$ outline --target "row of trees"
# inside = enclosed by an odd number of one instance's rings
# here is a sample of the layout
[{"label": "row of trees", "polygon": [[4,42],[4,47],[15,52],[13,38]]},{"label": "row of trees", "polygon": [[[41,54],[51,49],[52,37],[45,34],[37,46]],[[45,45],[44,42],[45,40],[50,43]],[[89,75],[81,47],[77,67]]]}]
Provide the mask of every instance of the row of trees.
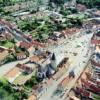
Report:
[{"label": "row of trees", "polygon": [[[20,29],[24,32],[31,32],[31,34],[35,40],[42,41],[42,42],[48,39],[49,36],[53,34],[54,31],[60,31],[66,28],[67,27],[71,27],[78,26],[82,25],[83,18],[75,17],[77,18],[68,18],[65,16],[69,14],[67,13],[73,13],[69,10],[71,12],[63,11],[59,12],[62,14],[63,14],[65,21],[66,22],[61,22],[56,20],[55,18],[51,17],[47,18],[49,19],[47,20],[43,18],[42,20],[37,19],[33,20],[26,20],[20,21],[18,25]],[[61,20],[63,20],[62,18]]]},{"label": "row of trees", "polygon": [[78,2],[76,3],[81,3],[86,5],[88,7],[100,7],[100,0],[75,0]]},{"label": "row of trees", "polygon": [[24,86],[30,89],[35,85],[37,85],[39,82],[36,76],[32,76],[30,80],[29,78],[28,82],[27,80]]},{"label": "row of trees", "polygon": [[[60,23],[57,23],[54,21],[50,19],[48,19],[48,21],[44,19],[41,21],[37,19],[33,20],[34,21],[30,20],[32,21],[27,20],[21,21],[19,24],[19,28],[24,32],[28,31],[28,32],[31,32],[32,37],[33,35],[33,38],[39,41],[46,41],[44,40],[48,39],[49,35],[53,33],[55,31],[57,31],[63,28],[62,26],[64,26]],[[35,31],[33,32],[30,31]]]},{"label": "row of trees", "polygon": [[[100,3],[100,0],[76,0],[78,3],[81,3],[86,5],[90,7],[97,6],[99,7]],[[29,0],[0,0],[0,5],[3,6],[13,5],[17,3],[24,2],[28,2]],[[52,4],[53,4],[58,7],[58,6],[62,5],[68,1],[69,1],[73,2],[74,0],[45,0],[48,1],[48,6],[51,6],[52,8]],[[33,1],[33,4],[35,2],[37,6],[38,7],[43,4],[44,4],[44,1],[42,0],[30,0]],[[26,3],[26,5],[27,5],[27,4]]]},{"label": "row of trees", "polygon": [[0,6],[5,6],[14,5],[15,1],[13,0],[0,0]]},{"label": "row of trees", "polygon": [[34,4],[34,1],[37,5],[38,6],[42,5],[43,4],[43,0],[0,0],[0,5],[3,6],[8,6],[13,5],[17,3],[18,3],[26,2],[26,6],[28,1],[33,1]]},{"label": "row of trees", "polygon": [[26,99],[28,95],[27,95],[23,90],[19,92],[20,91],[16,91],[10,86],[12,85],[8,83],[6,79],[2,78],[1,80],[0,78],[0,100],[21,100]]},{"label": "row of trees", "polygon": [[51,4],[53,3],[58,6],[63,4],[67,2],[67,1],[80,3],[84,4],[89,7],[93,7],[98,6],[98,8],[100,4],[100,0],[49,0],[49,5],[53,5]]},{"label": "row of trees", "polygon": [[29,0],[0,0],[0,5],[3,6],[8,6],[13,5],[20,2],[25,2]]}]

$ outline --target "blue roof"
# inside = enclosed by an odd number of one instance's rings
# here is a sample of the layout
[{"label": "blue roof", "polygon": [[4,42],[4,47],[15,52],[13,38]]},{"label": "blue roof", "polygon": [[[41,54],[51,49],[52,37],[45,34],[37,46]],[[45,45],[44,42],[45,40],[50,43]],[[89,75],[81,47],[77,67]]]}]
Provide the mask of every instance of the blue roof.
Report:
[{"label": "blue roof", "polygon": [[96,53],[97,58],[99,58],[100,60],[100,53]]},{"label": "blue roof", "polygon": [[96,34],[96,36],[100,37],[100,32],[99,30]]}]

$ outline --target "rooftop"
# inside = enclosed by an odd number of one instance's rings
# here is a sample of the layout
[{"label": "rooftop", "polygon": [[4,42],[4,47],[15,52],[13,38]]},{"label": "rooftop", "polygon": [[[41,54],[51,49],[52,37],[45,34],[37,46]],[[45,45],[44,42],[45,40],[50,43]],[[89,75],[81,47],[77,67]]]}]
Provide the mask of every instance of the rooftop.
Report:
[{"label": "rooftop", "polygon": [[30,61],[33,62],[39,62],[40,60],[39,56],[35,55],[31,57],[30,56]]},{"label": "rooftop", "polygon": [[20,73],[21,73],[19,68],[17,67],[16,67],[12,69],[11,70],[3,76],[7,79],[8,79],[8,81],[12,83],[16,78],[17,77],[18,77]]},{"label": "rooftop", "polygon": [[36,96],[33,94],[34,95],[30,95],[28,99],[29,100],[36,100]]},{"label": "rooftop", "polygon": [[100,53],[100,45],[96,45],[95,49],[96,47],[95,51],[96,53]]},{"label": "rooftop", "polygon": [[5,49],[0,47],[0,52],[1,54],[4,50],[5,52]]}]

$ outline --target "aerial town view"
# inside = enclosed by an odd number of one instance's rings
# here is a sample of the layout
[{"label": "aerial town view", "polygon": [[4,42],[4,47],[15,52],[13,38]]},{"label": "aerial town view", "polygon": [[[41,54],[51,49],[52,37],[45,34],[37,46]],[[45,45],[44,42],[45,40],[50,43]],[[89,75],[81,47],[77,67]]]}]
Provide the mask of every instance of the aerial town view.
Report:
[{"label": "aerial town view", "polygon": [[100,0],[0,0],[0,100],[100,100]]}]

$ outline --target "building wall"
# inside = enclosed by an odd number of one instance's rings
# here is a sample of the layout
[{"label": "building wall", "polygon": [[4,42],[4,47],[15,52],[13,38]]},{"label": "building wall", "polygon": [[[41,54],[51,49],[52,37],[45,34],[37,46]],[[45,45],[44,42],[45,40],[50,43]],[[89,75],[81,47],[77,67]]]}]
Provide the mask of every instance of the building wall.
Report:
[{"label": "building wall", "polygon": [[51,60],[51,64],[54,69],[57,70],[57,65],[55,60]]},{"label": "building wall", "polygon": [[96,66],[100,67],[100,64],[96,62],[93,60],[91,60],[91,64],[95,65]]},{"label": "building wall", "polygon": [[100,40],[92,39],[91,42],[93,44],[97,44],[95,45],[100,44]]}]

